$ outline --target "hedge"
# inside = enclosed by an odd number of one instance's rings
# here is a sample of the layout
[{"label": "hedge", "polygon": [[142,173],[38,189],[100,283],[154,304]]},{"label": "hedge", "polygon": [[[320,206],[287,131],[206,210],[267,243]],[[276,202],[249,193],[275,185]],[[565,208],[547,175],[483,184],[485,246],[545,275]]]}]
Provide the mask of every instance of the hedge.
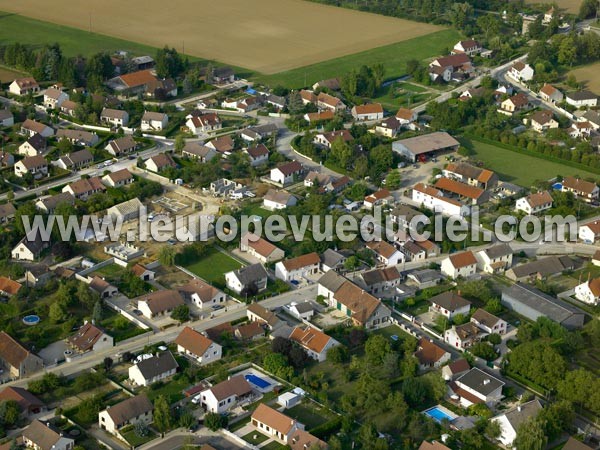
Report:
[{"label": "hedge", "polygon": [[342,416],[336,416],[336,417],[310,430],[310,433],[316,437],[321,439],[325,439],[334,433],[336,433],[340,430],[342,423]]}]

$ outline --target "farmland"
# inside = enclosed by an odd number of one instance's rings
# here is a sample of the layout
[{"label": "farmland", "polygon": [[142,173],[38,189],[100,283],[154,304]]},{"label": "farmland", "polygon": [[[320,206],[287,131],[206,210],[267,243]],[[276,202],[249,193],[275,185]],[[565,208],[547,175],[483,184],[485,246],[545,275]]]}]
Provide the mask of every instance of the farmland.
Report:
[{"label": "farmland", "polygon": [[[557,5],[559,9],[563,10],[568,13],[577,14],[581,5],[582,0],[558,0],[552,3]],[[538,4],[542,3],[550,6],[550,3],[543,2],[536,0],[533,1],[527,0],[526,3],[534,4]]]},{"label": "farmland", "polygon": [[[157,0],[147,0],[141,12],[139,2],[124,2],[110,0],[100,3],[60,0],[50,3],[40,0],[22,0],[18,2],[0,0],[0,10],[23,15],[70,27],[93,32],[154,47],[171,46],[187,54],[250,69],[265,74],[271,74],[300,67],[430,34],[441,29],[437,26],[296,0],[230,0],[219,2],[200,0],[192,5],[184,0],[176,0],[167,8]],[[4,23],[13,20],[11,15],[4,15],[0,29],[5,30]],[[39,42],[54,42],[49,35]],[[20,37],[29,33],[17,33]],[[81,41],[72,43],[82,46]]]},{"label": "farmland", "polygon": [[586,89],[596,92],[600,91],[600,62],[595,63],[579,67],[572,70],[568,73],[574,75],[578,82],[583,83]]},{"label": "farmland", "polygon": [[24,74],[15,70],[6,68],[0,66],[0,83],[5,83],[10,82],[16,78],[24,76]]}]

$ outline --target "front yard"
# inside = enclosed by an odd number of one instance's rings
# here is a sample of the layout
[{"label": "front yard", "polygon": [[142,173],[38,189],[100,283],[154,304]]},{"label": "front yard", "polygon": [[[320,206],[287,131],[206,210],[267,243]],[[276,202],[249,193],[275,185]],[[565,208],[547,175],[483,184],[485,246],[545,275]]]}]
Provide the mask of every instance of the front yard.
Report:
[{"label": "front yard", "polygon": [[193,263],[187,265],[185,268],[201,278],[212,284],[216,281],[223,283],[224,281],[223,277],[226,272],[238,269],[243,266],[239,262],[227,255],[214,248],[210,248],[205,256]]}]

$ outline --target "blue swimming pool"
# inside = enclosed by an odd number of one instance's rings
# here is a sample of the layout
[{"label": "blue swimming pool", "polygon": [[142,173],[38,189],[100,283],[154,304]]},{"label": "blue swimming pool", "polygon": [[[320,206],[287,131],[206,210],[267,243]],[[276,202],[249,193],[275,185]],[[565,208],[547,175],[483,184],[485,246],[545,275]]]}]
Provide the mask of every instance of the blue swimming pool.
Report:
[{"label": "blue swimming pool", "polygon": [[453,413],[441,406],[439,405],[424,411],[424,414],[428,416],[440,424],[444,419],[450,421],[454,420],[457,416],[453,415]]},{"label": "blue swimming pool", "polygon": [[563,185],[561,185],[563,184],[559,182],[552,184],[552,188],[555,190],[562,190]]},{"label": "blue swimming pool", "polygon": [[261,389],[265,389],[272,385],[271,384],[271,383],[253,374],[248,374],[244,376],[246,380]]}]

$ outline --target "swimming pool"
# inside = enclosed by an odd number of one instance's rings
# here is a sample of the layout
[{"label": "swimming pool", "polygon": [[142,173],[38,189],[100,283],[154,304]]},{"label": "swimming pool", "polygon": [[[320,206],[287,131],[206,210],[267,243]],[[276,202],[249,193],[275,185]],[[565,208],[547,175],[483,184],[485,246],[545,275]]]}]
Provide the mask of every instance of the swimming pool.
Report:
[{"label": "swimming pool", "polygon": [[440,424],[444,419],[450,421],[454,420],[457,416],[446,408],[440,405],[431,408],[423,412],[423,413],[431,418]]},{"label": "swimming pool", "polygon": [[271,386],[271,383],[253,374],[246,374],[245,377],[246,381],[250,382],[256,386],[261,389],[265,389]]},{"label": "swimming pool", "polygon": [[559,182],[552,184],[552,188],[555,190],[562,190],[563,185],[561,185],[563,184]]}]

